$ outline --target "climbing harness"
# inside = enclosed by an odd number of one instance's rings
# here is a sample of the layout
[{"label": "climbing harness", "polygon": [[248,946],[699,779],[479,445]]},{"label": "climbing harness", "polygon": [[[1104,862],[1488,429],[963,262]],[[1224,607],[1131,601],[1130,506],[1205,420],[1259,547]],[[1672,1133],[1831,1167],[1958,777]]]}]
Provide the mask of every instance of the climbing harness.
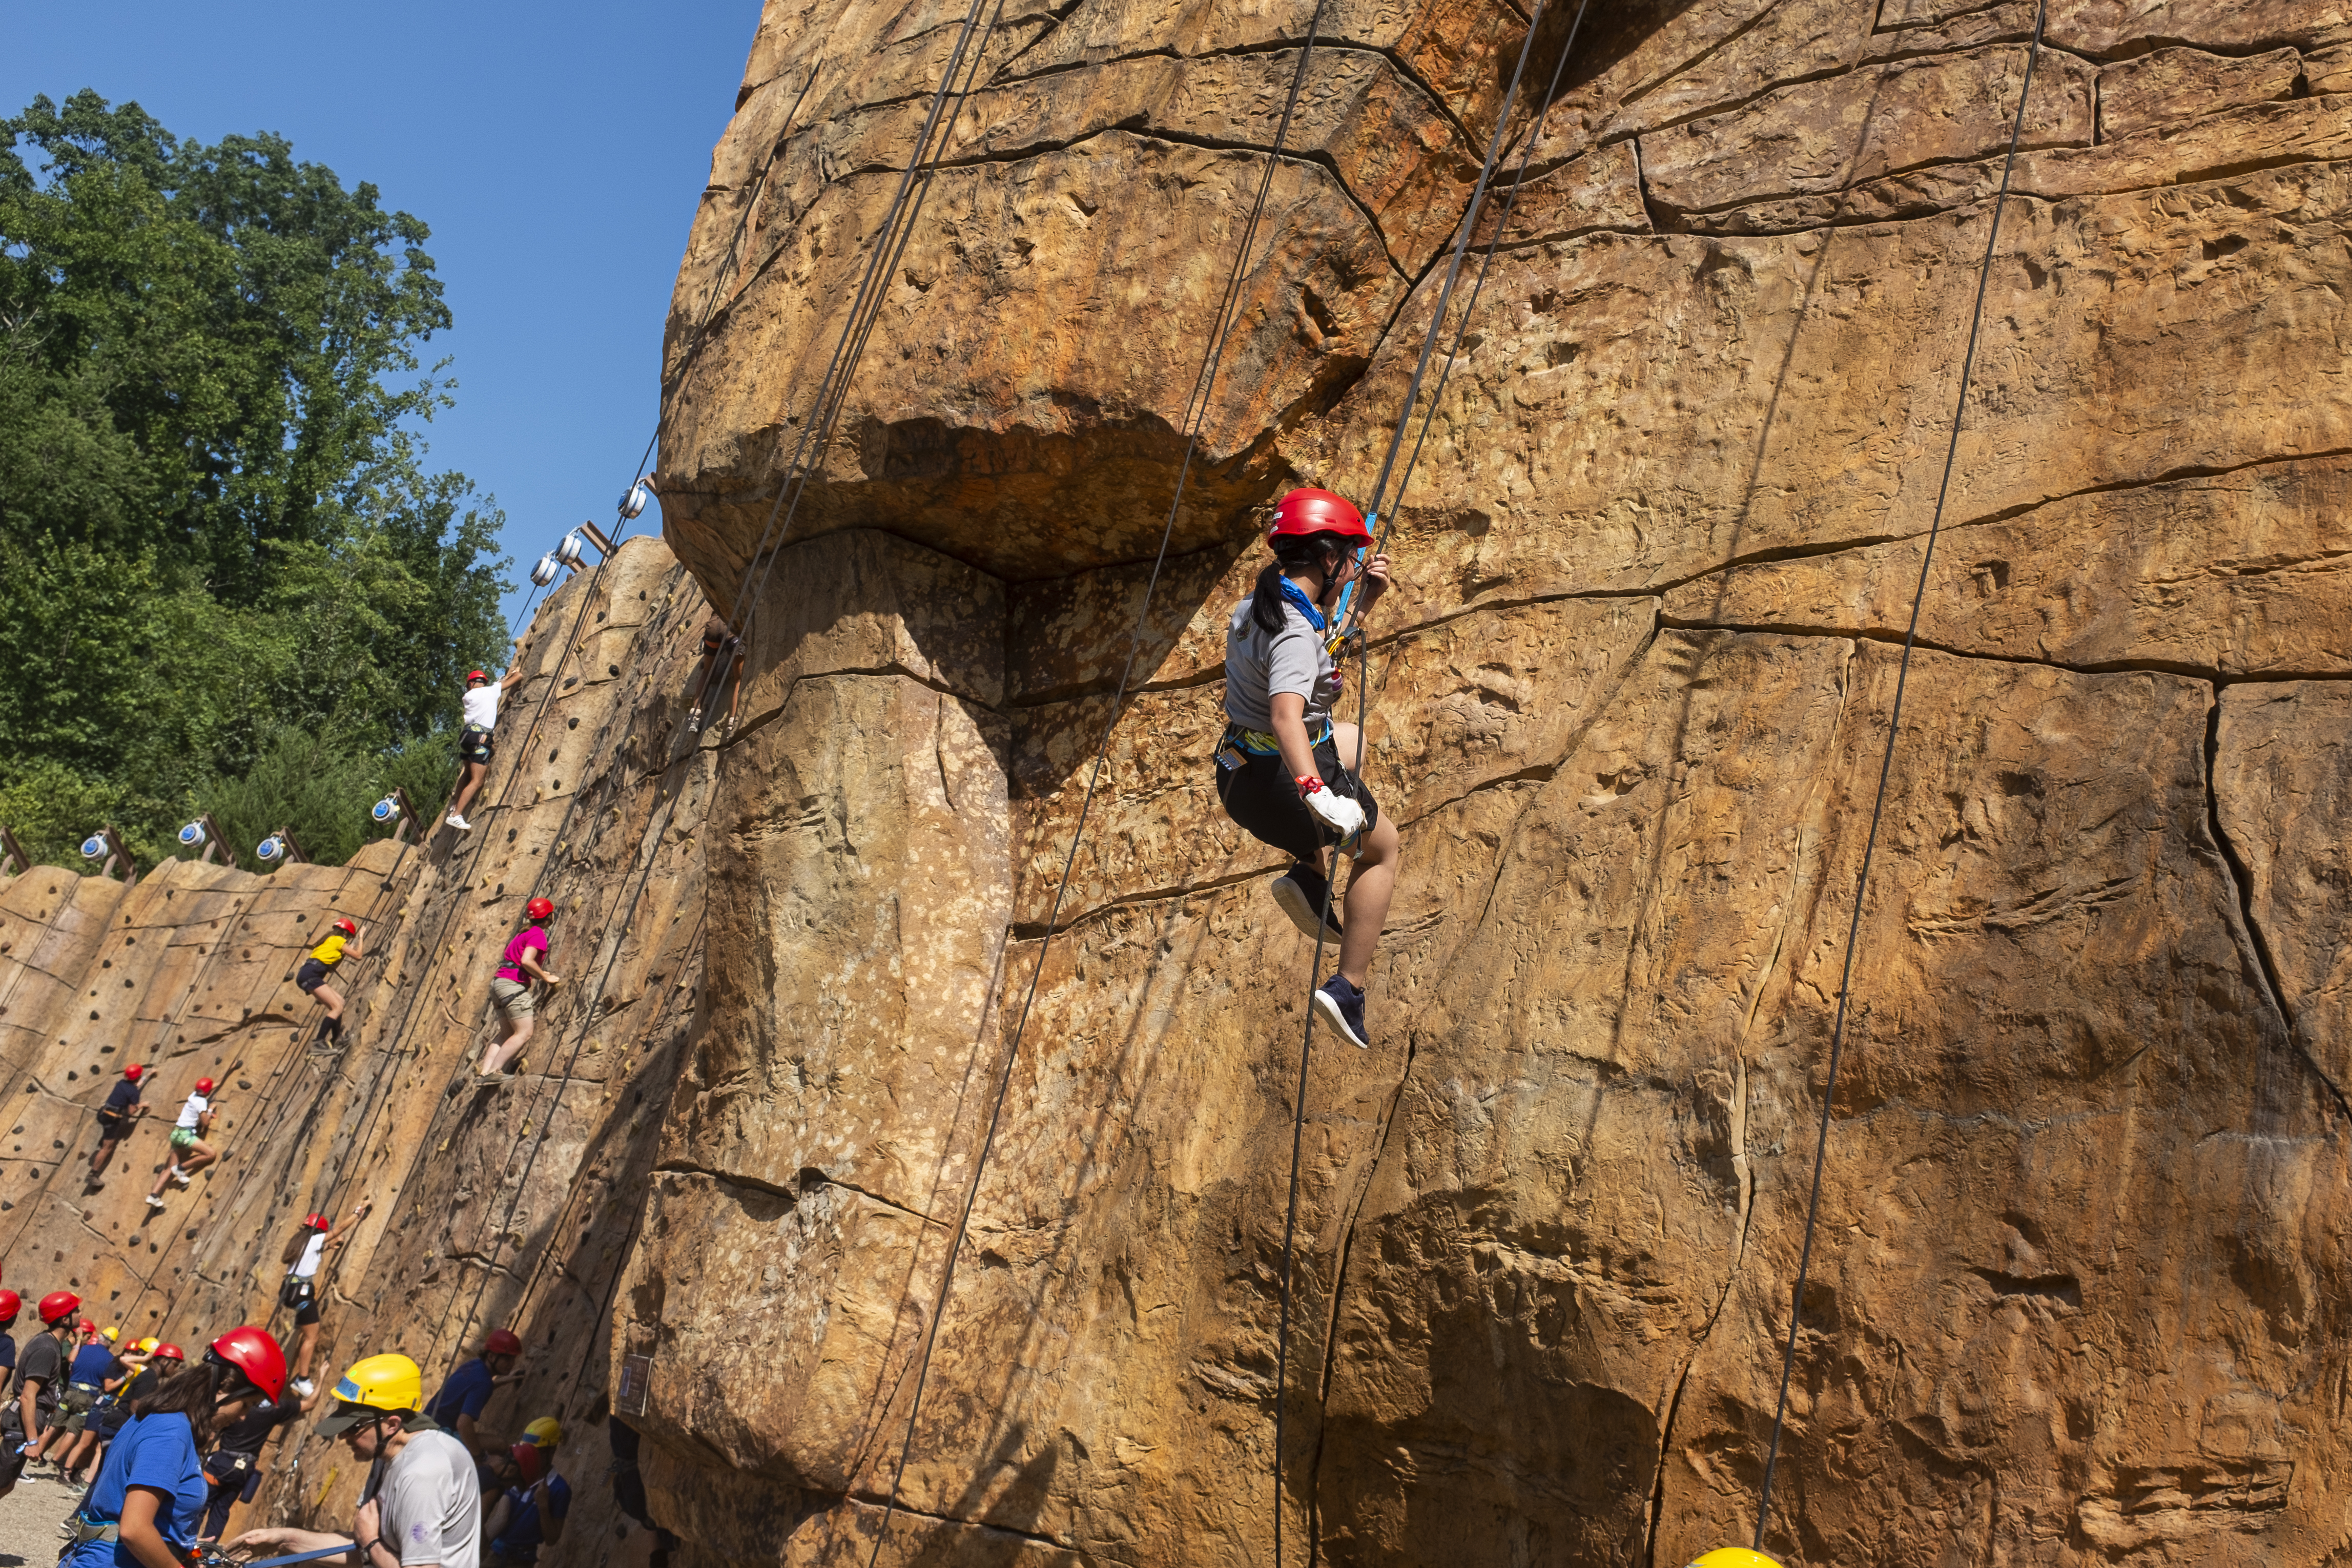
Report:
[{"label": "climbing harness", "polygon": [[1925,594],[1954,471],[1992,265],[2046,23],[2047,0],[2038,0],[2033,32],[2000,184],[1994,204],[1972,311],[1946,459],[1915,590],[1845,944],[1800,1258],[1790,1300],[1790,1321],[1775,1411],[1759,1489],[1753,1550],[1763,1552],[1801,1328],[1803,1295],[1811,1256],[1862,917],[1897,742],[1907,681]]}]

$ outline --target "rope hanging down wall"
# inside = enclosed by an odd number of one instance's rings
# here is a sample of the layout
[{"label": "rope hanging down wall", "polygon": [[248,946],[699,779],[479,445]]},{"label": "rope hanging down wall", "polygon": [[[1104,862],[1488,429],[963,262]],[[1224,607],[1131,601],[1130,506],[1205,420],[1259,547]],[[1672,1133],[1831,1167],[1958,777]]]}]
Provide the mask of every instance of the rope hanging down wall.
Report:
[{"label": "rope hanging down wall", "polygon": [[1207,334],[1209,347],[1188,395],[1183,422],[1186,438],[1170,506],[1087,784],[1014,1030],[997,1079],[981,1144],[943,1261],[940,1279],[928,1316],[899,1454],[867,1563],[877,1562],[898,1507],[933,1356],[961,1254],[995,1140],[1044,970],[1127,691],[1130,689],[1154,597],[1162,574],[1222,362],[1241,319],[1242,292],[1275,174],[1280,166],[1319,35],[1325,0],[1318,0],[1306,34],[1277,129]]},{"label": "rope hanging down wall", "polygon": [[1759,1489],[1752,1550],[1763,1552],[1801,1324],[1803,1296],[1811,1258],[1862,918],[1894,760],[1924,596],[1947,504],[1981,327],[1984,304],[2046,22],[2047,0],[2039,0],[2030,49],[1998,195],[1995,198],[1970,318],[1946,458],[1915,589],[1845,943],[1799,1263],[1790,1297],[1790,1319],[1773,1421]]},{"label": "rope hanging down wall", "polygon": [[[1326,877],[1322,911],[1307,979],[1307,992],[1294,1101],[1292,1139],[1279,1276],[1274,1448],[1271,1462],[1274,1559],[1277,1568],[1283,1561],[1282,1466],[1286,1427],[1285,1415],[1296,1230],[1303,1156],[1303,1135],[1316,1016],[1312,994],[1318,981],[1338,877]],[[1376,528],[1389,480],[1444,324],[1463,260],[1478,222],[1546,7],[1540,3],[1530,18],[1515,68],[1501,102],[1472,198],[1462,221],[1441,289],[1368,509]],[[1468,324],[1522,190],[1529,161],[1541,138],[1587,8],[1581,0],[1532,126],[1527,135],[1508,194],[1482,260],[1477,282],[1465,309],[1446,368],[1458,356]],[[1366,638],[1355,636],[1359,714],[1354,772],[1360,777],[1364,764],[1369,706],[1369,652]],[[1396,487],[1400,503],[1413,466],[1410,460]],[[1445,379],[1443,374],[1428,416],[1432,418]],[[1351,584],[1341,600],[1340,616],[1353,589]],[[1370,553],[1378,553],[1377,535]]]}]

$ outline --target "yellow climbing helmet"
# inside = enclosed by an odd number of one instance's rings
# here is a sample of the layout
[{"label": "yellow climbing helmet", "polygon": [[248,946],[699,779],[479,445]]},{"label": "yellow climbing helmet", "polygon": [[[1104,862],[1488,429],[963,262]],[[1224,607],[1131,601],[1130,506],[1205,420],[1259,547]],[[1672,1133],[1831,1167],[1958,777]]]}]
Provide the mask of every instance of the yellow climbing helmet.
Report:
[{"label": "yellow climbing helmet", "polygon": [[337,1412],[318,1425],[319,1435],[333,1436],[377,1415],[399,1415],[413,1418],[403,1425],[413,1430],[425,1429],[425,1425],[414,1417],[422,1404],[421,1370],[413,1359],[395,1353],[382,1353],[354,1363],[331,1392],[337,1402]]},{"label": "yellow climbing helmet", "polygon": [[525,1438],[539,1448],[551,1451],[560,1447],[564,1436],[564,1430],[559,1418],[550,1416],[539,1418],[528,1424],[524,1430]]},{"label": "yellow climbing helmet", "polygon": [[1762,1553],[1747,1548],[1725,1547],[1711,1551],[1694,1560],[1688,1568],[1781,1568],[1775,1560]]},{"label": "yellow climbing helmet", "polygon": [[109,1325],[100,1331],[102,1339],[110,1345],[119,1343],[121,1331],[118,1325]]},{"label": "yellow climbing helmet", "polygon": [[162,1342],[154,1336],[145,1336],[136,1341],[130,1348],[142,1354],[152,1354]]}]

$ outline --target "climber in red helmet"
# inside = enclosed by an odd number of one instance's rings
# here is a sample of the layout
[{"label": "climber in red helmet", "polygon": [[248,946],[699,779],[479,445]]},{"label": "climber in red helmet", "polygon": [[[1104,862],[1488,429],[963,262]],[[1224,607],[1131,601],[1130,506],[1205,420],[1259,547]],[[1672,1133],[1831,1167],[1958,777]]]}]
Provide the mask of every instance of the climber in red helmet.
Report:
[{"label": "climber in red helmet", "polygon": [[67,1364],[66,1347],[80,1311],[81,1300],[73,1292],[61,1290],[44,1296],[36,1308],[46,1331],[31,1340],[17,1361],[5,1405],[0,1405],[0,1498],[12,1489],[32,1455],[38,1449],[57,1410]]},{"label": "climber in red helmet", "polygon": [[470,670],[466,678],[466,690],[461,704],[463,720],[457,751],[463,765],[461,781],[446,816],[446,825],[464,832],[472,826],[462,815],[485,781],[494,750],[494,732],[502,695],[523,679],[522,660],[530,646],[526,639],[517,638],[517,655],[509,668],[495,681],[482,669]]},{"label": "climber in red helmet", "polygon": [[554,912],[554,904],[545,898],[533,898],[526,907],[527,925],[506,943],[501,961],[491,982],[491,992],[508,1031],[488,1052],[479,1067],[480,1081],[495,1083],[530,1038],[535,1029],[533,982],[551,989],[562,984],[560,977],[547,972],[540,962],[550,951],[545,925]]},{"label": "climber in red helmet", "polygon": [[113,1152],[136,1121],[147,1112],[141,1097],[143,1068],[136,1063],[127,1066],[114,1085],[103,1107],[97,1112],[101,1136],[100,1143],[92,1155],[88,1180],[91,1188],[97,1188]]},{"label": "climber in red helmet", "polygon": [[200,1079],[182,1109],[170,1137],[172,1160],[159,1175],[146,1201],[148,1207],[158,1210],[164,1206],[163,1195],[168,1185],[189,1186],[193,1173],[218,1159],[218,1152],[204,1139],[210,1130],[216,1110],[210,1098],[217,1086],[209,1077]]},{"label": "climber in red helmet", "polygon": [[[1305,934],[1339,940],[1337,972],[1312,996],[1318,1014],[1360,1049],[1370,1044],[1363,1010],[1369,969],[1392,897],[1400,854],[1399,833],[1354,772],[1360,740],[1356,725],[1334,722],[1331,713],[1344,680],[1330,649],[1354,629],[1391,585],[1388,557],[1358,558],[1373,541],[1356,507],[1330,491],[1301,488],[1283,497],[1267,537],[1275,556],[1228,620],[1225,709],[1230,721],[1216,752],[1216,786],[1221,802],[1238,826],[1293,858],[1294,864],[1272,884],[1275,901]],[[1348,849],[1354,865],[1341,909],[1323,926],[1337,848]],[[1342,625],[1332,624],[1342,590],[1360,582],[1358,600]]]},{"label": "climber in red helmet", "polygon": [[509,1329],[492,1329],[484,1338],[480,1356],[457,1368],[424,1408],[426,1416],[456,1435],[478,1458],[488,1439],[476,1426],[498,1386],[520,1382],[524,1374],[518,1369],[524,1347],[520,1339]]},{"label": "climber in red helmet", "polygon": [[340,991],[328,984],[341,961],[363,957],[359,926],[348,917],[334,920],[328,935],[311,951],[296,973],[296,988],[328,1008],[320,1034],[322,1039],[333,1040],[341,1036],[344,999]]},{"label": "climber in red helmet", "polygon": [[282,1260],[289,1269],[281,1287],[279,1304],[293,1311],[298,1332],[291,1386],[301,1399],[308,1401],[316,1391],[308,1374],[320,1331],[319,1276],[327,1257],[340,1248],[372,1209],[372,1201],[363,1198],[341,1225],[331,1225],[324,1214],[309,1214],[284,1249]]}]

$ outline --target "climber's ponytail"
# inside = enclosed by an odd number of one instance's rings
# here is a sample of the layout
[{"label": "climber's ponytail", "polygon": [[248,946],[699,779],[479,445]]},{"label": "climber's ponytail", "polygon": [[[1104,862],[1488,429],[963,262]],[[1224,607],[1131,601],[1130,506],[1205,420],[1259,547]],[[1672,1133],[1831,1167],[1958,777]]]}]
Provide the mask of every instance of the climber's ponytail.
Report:
[{"label": "climber's ponytail", "polygon": [[1282,580],[1288,572],[1310,568],[1320,569],[1328,576],[1349,545],[1342,535],[1322,533],[1302,536],[1280,536],[1271,542],[1276,559],[1259,573],[1252,598],[1252,619],[1268,637],[1279,633],[1286,625]]}]

